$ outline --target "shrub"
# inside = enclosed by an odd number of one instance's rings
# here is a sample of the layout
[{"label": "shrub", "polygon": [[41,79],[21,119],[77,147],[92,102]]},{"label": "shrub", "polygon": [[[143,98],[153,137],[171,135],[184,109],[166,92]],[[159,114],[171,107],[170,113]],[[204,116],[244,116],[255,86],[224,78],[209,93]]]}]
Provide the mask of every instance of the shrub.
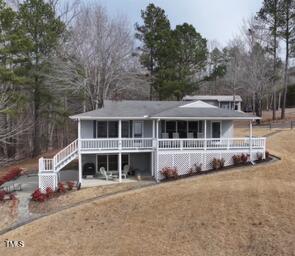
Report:
[{"label": "shrub", "polygon": [[46,194],[43,194],[39,188],[35,190],[32,194],[32,200],[39,202],[44,202],[46,199]]},{"label": "shrub", "polygon": [[51,189],[53,188],[47,187],[46,190],[46,197],[49,199],[53,197],[54,193],[55,192]]},{"label": "shrub", "polygon": [[212,166],[214,170],[221,169],[224,167],[225,160],[222,158],[221,159],[213,158],[212,162]]},{"label": "shrub", "polygon": [[241,164],[246,164],[248,160],[248,155],[244,154],[240,154],[242,155],[235,155],[232,157],[234,164],[234,165]]},{"label": "shrub", "polygon": [[63,193],[67,192],[66,191],[66,189],[64,183],[60,182],[58,184],[58,192]]},{"label": "shrub", "polygon": [[264,160],[263,159],[263,154],[259,152],[257,152],[256,157],[257,155],[257,160],[260,161]]},{"label": "shrub", "polygon": [[0,186],[5,183],[11,180],[16,178],[16,177],[20,176],[20,175],[22,171],[22,169],[18,167],[15,167],[11,169],[2,177],[1,176],[0,182]]},{"label": "shrub", "polygon": [[265,154],[266,158],[269,158],[270,156],[270,155],[269,151],[266,151]]},{"label": "shrub", "polygon": [[164,167],[161,171],[161,173],[166,179],[170,178],[174,178],[178,177],[178,172],[176,168],[174,167]]},{"label": "shrub", "polygon": [[68,190],[72,190],[75,185],[75,182],[73,181],[69,181],[68,180],[67,185]]},{"label": "shrub", "polygon": [[2,190],[0,192],[0,201],[3,201],[5,197],[6,193],[6,191]]},{"label": "shrub", "polygon": [[189,173],[191,175],[195,173],[200,173],[202,169],[202,164],[201,163],[199,164],[196,163],[190,168]]}]

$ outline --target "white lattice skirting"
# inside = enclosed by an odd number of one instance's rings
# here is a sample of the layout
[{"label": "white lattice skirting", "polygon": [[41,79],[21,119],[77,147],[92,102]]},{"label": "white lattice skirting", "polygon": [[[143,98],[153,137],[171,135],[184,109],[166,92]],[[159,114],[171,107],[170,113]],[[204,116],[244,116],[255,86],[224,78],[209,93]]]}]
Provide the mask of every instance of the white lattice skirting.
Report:
[{"label": "white lattice skirting", "polygon": [[55,173],[39,173],[39,187],[41,191],[41,192],[45,192],[47,187],[49,187],[54,190],[56,190],[57,186],[57,174]]},{"label": "white lattice skirting", "polygon": [[[225,161],[225,166],[233,165],[233,160],[232,158],[234,155],[249,154],[249,150],[235,150],[234,152],[224,151],[207,151],[206,153],[202,152],[188,151],[184,152],[167,151],[163,152],[159,152],[158,159],[159,163],[158,165],[158,169],[155,176],[158,181],[164,178],[160,172],[164,167],[176,167],[179,175],[183,175],[188,174],[191,167],[195,164],[202,164],[202,171],[204,171],[212,169],[212,162],[214,158],[221,159],[222,157]],[[264,150],[252,150],[252,160],[257,160],[257,153],[262,153],[265,157]]]}]

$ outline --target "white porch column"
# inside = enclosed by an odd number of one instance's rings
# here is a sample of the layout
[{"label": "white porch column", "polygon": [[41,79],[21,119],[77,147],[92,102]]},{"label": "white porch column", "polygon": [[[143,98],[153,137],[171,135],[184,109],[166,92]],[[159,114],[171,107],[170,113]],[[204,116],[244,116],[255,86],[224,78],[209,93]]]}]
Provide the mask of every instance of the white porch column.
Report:
[{"label": "white porch column", "polygon": [[119,150],[121,150],[122,146],[122,122],[120,119],[118,122],[118,132],[119,146]]},{"label": "white porch column", "polygon": [[118,122],[118,130],[119,146],[118,163],[119,178],[119,182],[122,182],[122,152],[121,154],[122,146],[122,122],[120,119]]},{"label": "white porch column", "polygon": [[254,160],[252,158],[252,138],[253,134],[252,129],[252,120],[250,120],[249,123],[249,147],[250,161]]},{"label": "white porch column", "polygon": [[119,182],[122,182],[122,167],[121,169],[122,163],[122,154],[123,153],[119,152],[118,157],[118,163],[119,177]]},{"label": "white porch column", "polygon": [[78,175],[78,179],[81,184],[82,184],[82,163],[81,146],[81,122],[79,118],[78,123],[78,160],[79,164],[78,171],[79,172]]},{"label": "white porch column", "polygon": [[155,172],[154,167],[154,150],[156,147],[155,131],[155,120],[152,120],[152,149],[153,151],[151,153],[151,171],[153,177]]},{"label": "white porch column", "polygon": [[204,146],[206,150],[207,146],[207,120],[205,120],[204,123],[204,137],[205,141],[204,145],[206,146]]},{"label": "white porch column", "polygon": [[159,120],[157,120],[156,123],[156,160],[155,158],[156,162],[155,177],[155,178],[158,183],[159,179],[158,175],[159,169],[159,159],[158,150],[159,144],[158,140],[159,136]]}]

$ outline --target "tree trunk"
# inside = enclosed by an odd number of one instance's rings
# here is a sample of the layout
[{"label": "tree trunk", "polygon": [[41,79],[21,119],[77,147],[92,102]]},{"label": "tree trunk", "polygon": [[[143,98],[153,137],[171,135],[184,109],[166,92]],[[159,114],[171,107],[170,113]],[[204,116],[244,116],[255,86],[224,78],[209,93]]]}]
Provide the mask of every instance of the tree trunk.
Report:
[{"label": "tree trunk", "polygon": [[286,49],[285,59],[284,72],[284,77],[283,96],[283,100],[281,112],[281,119],[285,119],[286,98],[287,95],[288,79],[289,53],[289,6],[287,6],[286,11]]},{"label": "tree trunk", "polygon": [[32,157],[38,156],[40,153],[40,137],[39,120],[40,102],[40,94],[39,90],[38,79],[35,79],[35,85],[33,97],[33,141],[32,139],[33,148]]}]

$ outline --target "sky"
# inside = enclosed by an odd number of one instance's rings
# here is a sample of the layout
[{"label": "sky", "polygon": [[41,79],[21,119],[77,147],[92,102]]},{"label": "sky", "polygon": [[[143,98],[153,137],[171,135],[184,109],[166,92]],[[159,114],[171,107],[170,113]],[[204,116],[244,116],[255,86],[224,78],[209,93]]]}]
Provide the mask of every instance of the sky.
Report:
[{"label": "sky", "polygon": [[249,18],[259,10],[262,4],[262,0],[156,0],[152,1],[140,0],[98,0],[96,1],[106,8],[111,16],[122,15],[127,17],[132,27],[137,22],[142,23],[142,20],[140,16],[140,10],[145,8],[151,2],[164,9],[171,23],[172,27],[185,22],[192,24],[196,29],[204,37],[210,41],[217,40],[224,47],[234,36],[238,34],[243,23],[243,21]]}]

